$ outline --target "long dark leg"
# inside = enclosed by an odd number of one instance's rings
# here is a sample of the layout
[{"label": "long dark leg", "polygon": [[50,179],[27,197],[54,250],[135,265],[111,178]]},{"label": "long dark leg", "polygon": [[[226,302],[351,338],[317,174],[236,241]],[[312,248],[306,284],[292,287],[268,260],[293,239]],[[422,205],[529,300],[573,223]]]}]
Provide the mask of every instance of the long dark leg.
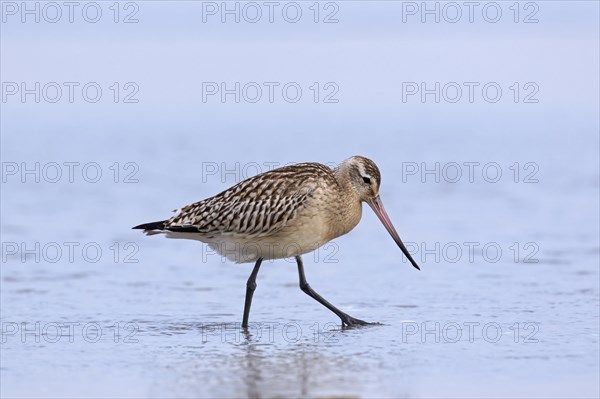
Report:
[{"label": "long dark leg", "polygon": [[299,281],[301,290],[313,298],[336,314],[341,320],[343,325],[349,326],[362,325],[366,325],[370,323],[354,318],[343,312],[330,303],[326,300],[310,287],[305,277],[303,265],[302,260],[300,256],[296,256],[297,263],[298,267],[299,277]]},{"label": "long dark leg", "polygon": [[242,326],[244,328],[248,328],[248,321],[250,309],[254,292],[257,286],[256,282],[256,278],[261,264],[263,259],[259,258],[256,263],[252,272],[247,281],[246,294],[244,310]]}]

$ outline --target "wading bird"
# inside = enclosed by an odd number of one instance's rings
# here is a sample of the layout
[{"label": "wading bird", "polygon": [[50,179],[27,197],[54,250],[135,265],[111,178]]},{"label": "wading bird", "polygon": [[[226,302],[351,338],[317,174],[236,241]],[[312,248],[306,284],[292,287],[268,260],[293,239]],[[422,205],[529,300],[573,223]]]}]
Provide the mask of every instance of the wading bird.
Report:
[{"label": "wading bird", "polygon": [[176,215],[167,220],[139,225],[132,229],[142,229],[149,235],[163,233],[170,238],[194,239],[203,242],[220,254],[237,263],[256,262],[247,282],[242,327],[247,328],[253,294],[256,288],[256,279],[262,260],[295,257],[297,263],[301,290],[335,313],[341,319],[343,327],[371,324],[352,317],[338,309],[313,290],[306,280],[301,255],[313,251],[328,242],[351,231],[361,220],[363,201],[372,208],[396,243],[415,268],[420,269],[400,239],[387,214],[378,193],[381,181],[379,169],[373,161],[361,156],[352,156],[333,169],[320,163],[301,163],[272,170],[247,179],[214,196],[176,210]]}]

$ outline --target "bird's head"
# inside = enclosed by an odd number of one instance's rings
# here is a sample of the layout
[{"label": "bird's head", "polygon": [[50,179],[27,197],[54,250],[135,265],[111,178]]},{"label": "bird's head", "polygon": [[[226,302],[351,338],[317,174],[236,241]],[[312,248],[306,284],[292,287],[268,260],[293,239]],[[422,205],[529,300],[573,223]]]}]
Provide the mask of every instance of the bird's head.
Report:
[{"label": "bird's head", "polygon": [[344,161],[343,161],[339,168],[344,172],[346,180],[351,186],[353,191],[358,197],[360,201],[368,202],[379,195],[379,188],[381,181],[381,175],[377,166],[372,160],[361,156],[354,156]]},{"label": "bird's head", "polygon": [[379,195],[379,191],[381,180],[381,175],[378,167],[373,161],[365,157],[359,156],[354,156],[342,162],[336,169],[336,174],[343,184],[349,185],[351,192],[362,202],[366,202],[373,210],[401,250],[415,268],[420,269],[404,245],[389,218],[384,207]]}]

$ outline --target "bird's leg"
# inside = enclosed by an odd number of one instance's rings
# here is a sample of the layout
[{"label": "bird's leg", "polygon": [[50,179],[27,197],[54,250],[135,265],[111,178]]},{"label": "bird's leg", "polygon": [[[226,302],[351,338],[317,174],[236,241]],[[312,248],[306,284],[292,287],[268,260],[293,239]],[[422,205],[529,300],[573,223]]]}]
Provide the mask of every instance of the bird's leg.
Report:
[{"label": "bird's leg", "polygon": [[247,281],[245,302],[242,326],[245,330],[248,326],[248,319],[254,291],[255,291],[257,285],[256,283],[256,279],[261,263],[263,259],[259,258],[256,263],[254,267],[252,272]]},{"label": "bird's leg", "polygon": [[304,272],[303,264],[301,256],[296,256],[297,263],[298,267],[299,277],[299,281],[301,290],[316,300],[336,314],[341,320],[343,325],[347,326],[366,325],[371,323],[369,323],[359,319],[354,318],[343,312],[330,303],[321,296],[315,291],[311,288],[306,279]]}]

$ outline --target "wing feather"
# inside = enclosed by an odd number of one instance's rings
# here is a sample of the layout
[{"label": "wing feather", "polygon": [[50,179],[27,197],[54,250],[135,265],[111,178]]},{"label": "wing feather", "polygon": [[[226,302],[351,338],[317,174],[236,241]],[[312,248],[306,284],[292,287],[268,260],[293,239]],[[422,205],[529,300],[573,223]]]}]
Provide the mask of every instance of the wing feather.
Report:
[{"label": "wing feather", "polygon": [[316,163],[303,163],[277,169],[249,178],[214,196],[184,207],[174,216],[165,223],[165,230],[198,233],[210,235],[217,234],[255,236],[264,236],[275,233],[293,221],[312,198],[315,190],[323,184],[337,184],[332,170],[324,165]]}]

